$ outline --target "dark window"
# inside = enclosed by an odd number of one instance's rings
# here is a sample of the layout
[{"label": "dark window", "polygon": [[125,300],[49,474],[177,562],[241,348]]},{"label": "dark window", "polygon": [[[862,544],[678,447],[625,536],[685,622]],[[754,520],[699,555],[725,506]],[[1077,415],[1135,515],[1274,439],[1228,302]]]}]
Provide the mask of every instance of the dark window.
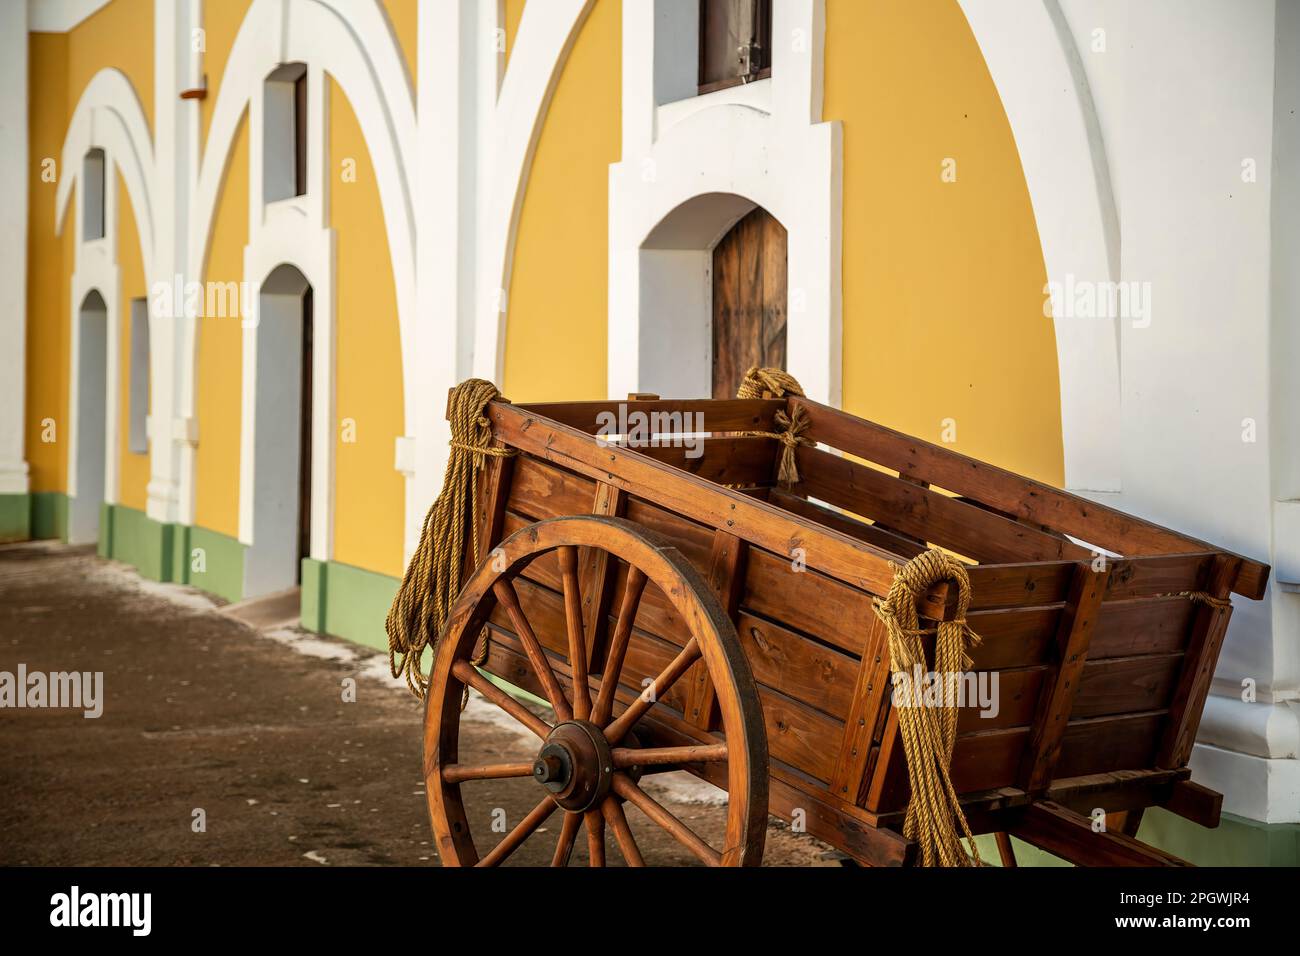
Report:
[{"label": "dark window", "polygon": [[267,77],[263,102],[263,155],[263,183],[264,201],[269,202],[305,195],[307,190],[307,153],[308,79],[306,67],[302,62],[281,65]]},{"label": "dark window", "polygon": [[150,333],[149,327],[147,301],[143,298],[136,298],[130,302],[130,337],[128,441],[128,450],[136,455],[148,453],[147,420],[149,411],[150,382],[149,377]]},{"label": "dark window", "polygon": [[84,158],[82,182],[83,210],[83,241],[90,241],[105,238],[105,152],[97,148],[89,150]]},{"label": "dark window", "polygon": [[772,0],[700,0],[700,57],[699,90],[702,94],[771,76]]},{"label": "dark window", "polygon": [[301,196],[307,193],[307,77],[305,69],[294,82],[294,135],[295,181],[296,195]]}]

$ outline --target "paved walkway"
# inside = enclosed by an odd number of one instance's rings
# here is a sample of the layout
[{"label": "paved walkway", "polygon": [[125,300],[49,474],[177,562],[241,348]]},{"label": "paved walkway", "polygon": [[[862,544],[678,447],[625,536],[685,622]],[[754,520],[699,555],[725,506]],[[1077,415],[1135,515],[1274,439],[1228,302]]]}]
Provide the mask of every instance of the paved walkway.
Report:
[{"label": "paved walkway", "polygon": [[[420,768],[422,706],[387,676],[387,658],[344,642],[282,628],[264,632],[219,613],[215,601],[187,588],[149,583],[121,564],[100,560],[89,550],[41,544],[0,546],[0,682],[6,673],[103,672],[101,717],[87,720],[80,709],[0,709],[0,865],[280,865],[437,864],[430,840]],[[494,709],[478,700],[466,714],[464,752],[531,757],[513,730],[492,721]],[[702,783],[662,778],[669,788],[655,794],[705,835],[720,825],[721,812]],[[819,863],[825,847],[774,824],[768,839],[767,863]],[[537,803],[537,785],[526,779],[490,785],[482,812],[501,806],[512,825]],[[650,863],[691,863],[690,857],[629,808],[629,818]],[[544,833],[527,842],[512,862],[548,863],[555,838]],[[356,702],[343,701],[347,678],[355,680]],[[610,863],[621,862],[611,839]]]}]

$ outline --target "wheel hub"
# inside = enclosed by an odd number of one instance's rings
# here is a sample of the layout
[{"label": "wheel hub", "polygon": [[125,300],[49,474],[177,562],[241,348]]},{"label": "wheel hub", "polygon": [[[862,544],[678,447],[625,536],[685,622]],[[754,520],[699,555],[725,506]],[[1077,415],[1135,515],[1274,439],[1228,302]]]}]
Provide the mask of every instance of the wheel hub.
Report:
[{"label": "wheel hub", "polygon": [[534,762],[533,778],[548,790],[557,804],[564,809],[573,812],[582,812],[596,807],[609,791],[614,769],[609,746],[602,731],[589,721],[574,720],[558,723],[547,737]]}]

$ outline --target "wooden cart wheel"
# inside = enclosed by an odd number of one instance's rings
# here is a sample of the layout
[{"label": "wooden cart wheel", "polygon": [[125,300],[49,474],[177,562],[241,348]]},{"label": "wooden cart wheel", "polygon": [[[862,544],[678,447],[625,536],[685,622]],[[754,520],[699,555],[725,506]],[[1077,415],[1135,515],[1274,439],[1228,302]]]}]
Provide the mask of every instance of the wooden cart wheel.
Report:
[{"label": "wooden cart wheel", "polygon": [[[432,829],[443,865],[498,866],[530,838],[557,811],[564,811],[551,865],[567,866],[580,830],[586,829],[590,865],[604,866],[606,825],[629,865],[645,865],[623,807],[628,802],[707,865],[759,865],[767,822],[768,761],[762,712],[748,663],[734,629],[707,583],[681,553],[660,537],[622,519],[594,516],[547,519],[523,529],[503,542],[463,588],[441,637],[426,700],[424,766]],[[639,748],[633,729],[695,661],[703,660],[715,689],[724,733],[696,746]],[[701,762],[724,763],[728,797],[724,846],[713,848],[638,784],[639,771]],[[687,624],[692,638],[645,692],[635,697],[624,687],[625,707],[614,694],[645,584],[655,584]],[[603,552],[628,564],[627,583],[600,678],[587,676],[586,655],[572,651],[585,646],[578,566],[579,547]],[[498,601],[508,613],[534,674],[553,710],[544,719],[490,682],[471,662],[483,627]],[[457,763],[462,697],[467,684],[537,737],[536,746],[511,762],[476,767]],[[531,776],[538,784],[538,804],[483,856],[477,852],[462,794],[478,780]],[[562,658],[546,653],[519,604],[513,581],[531,561],[556,551],[562,574],[569,653]],[[488,814],[475,817],[480,829],[487,830]]]}]

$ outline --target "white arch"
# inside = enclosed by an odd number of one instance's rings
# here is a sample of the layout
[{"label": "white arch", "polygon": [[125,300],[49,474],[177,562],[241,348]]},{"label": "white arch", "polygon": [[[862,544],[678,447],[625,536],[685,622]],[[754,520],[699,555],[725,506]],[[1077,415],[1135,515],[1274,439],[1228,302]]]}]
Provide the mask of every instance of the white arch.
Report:
[{"label": "white arch", "polygon": [[503,374],[506,310],[518,224],[531,164],[549,104],[569,54],[595,0],[549,0],[544,4],[528,4],[524,8],[503,84],[490,115],[485,153],[482,227],[484,239],[481,247],[484,260],[477,298],[473,363],[474,375],[500,383]]},{"label": "white arch", "polygon": [[[1119,279],[1119,230],[1106,153],[1089,86],[1075,43],[1057,0],[1013,4],[997,0],[959,0],[984,57],[1013,131],[1033,206],[1049,281],[1063,287],[1079,282],[1112,283]],[[1121,476],[1119,338],[1116,322],[1106,319],[1081,319],[1058,316],[1054,319],[1060,380],[1066,486],[1084,491],[1119,492]]]},{"label": "white arch", "polygon": [[[57,186],[55,232],[61,235],[73,189],[82,175],[82,159],[91,148],[103,148],[111,161],[105,167],[105,190],[112,191],[112,167],[121,171],[136,222],[147,285],[153,281],[157,205],[151,190],[155,177],[153,146],[148,124],[138,97],[128,78],[120,70],[107,68],[95,74],[84,90],[73,113],[61,152],[61,175]],[[106,235],[114,231],[115,223],[106,221]]]},{"label": "white arch", "polygon": [[[403,369],[404,410],[407,421],[414,421],[416,371],[414,360],[416,226],[411,182],[417,139],[414,97],[403,54],[379,0],[255,0],[240,28],[227,61],[192,202],[188,273],[193,279],[203,276],[225,172],[240,121],[259,96],[264,78],[281,63],[299,61],[329,73],[345,92],[356,114],[374,166],[394,272]],[[181,405],[183,415],[193,417],[196,402],[197,330],[194,323],[187,323],[183,350],[187,367]],[[259,164],[262,157],[250,149],[250,164]],[[260,205],[260,194],[251,201]]]}]

